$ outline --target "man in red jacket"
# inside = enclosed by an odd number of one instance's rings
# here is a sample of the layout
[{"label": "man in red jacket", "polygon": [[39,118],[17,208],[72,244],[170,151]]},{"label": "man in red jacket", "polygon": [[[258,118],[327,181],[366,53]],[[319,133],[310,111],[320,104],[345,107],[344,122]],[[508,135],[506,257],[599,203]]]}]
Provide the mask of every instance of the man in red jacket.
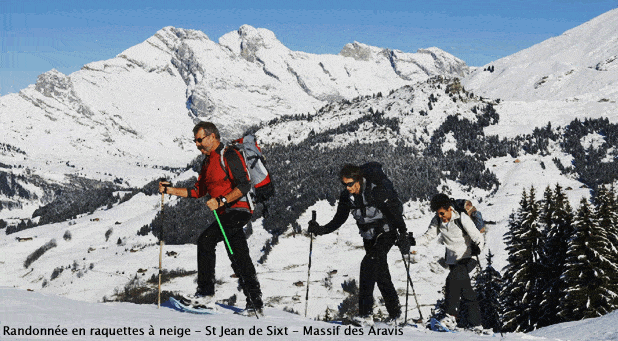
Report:
[{"label": "man in red jacket", "polygon": [[[238,275],[242,289],[247,299],[246,313],[252,315],[254,307],[260,313],[263,305],[260,286],[256,274],[255,268],[250,257],[249,250],[243,228],[251,219],[252,211],[246,196],[251,187],[242,156],[233,148],[224,149],[224,145],[220,141],[220,134],[215,125],[209,122],[200,122],[193,129],[195,146],[206,156],[202,165],[198,180],[193,188],[179,188],[169,187],[169,183],[161,182],[159,186],[159,192],[182,197],[197,198],[207,195],[211,196],[206,204],[209,209],[217,212],[233,253],[233,256],[226,247],[234,272]],[[198,250],[198,285],[196,293],[188,298],[194,303],[209,308],[215,308],[214,292],[216,255],[215,250],[216,245],[225,239],[216,220],[201,234],[197,242]]]}]

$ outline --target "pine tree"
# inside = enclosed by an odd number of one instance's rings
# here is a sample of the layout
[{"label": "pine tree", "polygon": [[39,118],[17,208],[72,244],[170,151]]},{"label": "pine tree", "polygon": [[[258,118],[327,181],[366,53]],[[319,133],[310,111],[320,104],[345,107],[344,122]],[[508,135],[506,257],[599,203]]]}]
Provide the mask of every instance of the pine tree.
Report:
[{"label": "pine tree", "polygon": [[[618,266],[618,203],[616,199],[614,187],[612,185],[609,189],[604,186],[599,186],[596,201],[596,218],[601,229],[605,231],[609,244],[609,248],[606,253],[606,256],[610,262],[616,266]],[[612,310],[618,309],[618,297],[613,299]],[[618,284],[618,274],[613,273],[613,282]]]},{"label": "pine tree", "polygon": [[616,199],[614,186],[612,185],[609,189],[604,186],[599,186],[596,200],[597,216],[599,226],[605,230],[608,238],[611,243],[611,250],[614,257],[613,262],[618,261],[618,235],[618,203]]},{"label": "pine tree", "polygon": [[537,327],[540,316],[539,306],[542,300],[542,285],[538,275],[541,270],[540,263],[542,236],[540,229],[539,218],[540,205],[535,200],[535,190],[533,186],[528,197],[524,191],[518,212],[510,217],[510,230],[505,236],[507,246],[506,250],[509,252],[508,263],[505,269],[505,285],[501,294],[503,301],[504,328],[508,331],[527,332],[533,330]]},{"label": "pine tree", "polygon": [[482,317],[482,326],[485,328],[492,328],[496,332],[501,331],[501,321],[499,309],[500,305],[500,293],[502,289],[503,281],[501,274],[492,267],[492,259],[494,256],[489,249],[487,257],[487,267],[477,276],[475,284],[475,290],[478,294],[478,298]]},{"label": "pine tree", "polygon": [[562,276],[567,286],[564,295],[560,301],[560,310],[558,314],[564,319],[569,321],[601,316],[612,310],[612,303],[618,293],[617,283],[614,276],[618,271],[618,267],[607,258],[607,253],[610,248],[610,244],[605,230],[600,227],[596,218],[596,213],[585,198],[583,199],[574,220],[575,233],[569,244],[565,266],[565,270]]},{"label": "pine tree", "polygon": [[560,299],[563,295],[565,285],[561,277],[564,270],[564,265],[568,248],[568,241],[571,237],[573,233],[572,222],[573,224],[573,216],[572,209],[568,200],[560,185],[556,184],[555,190],[552,193],[548,186],[546,190],[544,196],[542,216],[541,220],[544,226],[544,235],[545,241],[543,247],[543,252],[541,262],[542,266],[542,270],[539,274],[543,285],[544,298],[541,302],[540,311],[542,315],[539,322],[539,327],[546,326],[557,323],[562,322],[562,319],[557,315]]}]

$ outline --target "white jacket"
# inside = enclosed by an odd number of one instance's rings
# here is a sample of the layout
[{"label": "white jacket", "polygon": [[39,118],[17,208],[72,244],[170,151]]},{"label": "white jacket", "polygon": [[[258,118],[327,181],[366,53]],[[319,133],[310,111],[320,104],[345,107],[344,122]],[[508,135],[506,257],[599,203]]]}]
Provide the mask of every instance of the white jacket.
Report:
[{"label": "white jacket", "polygon": [[[441,219],[436,215],[432,220],[427,231],[420,237],[416,239],[417,245],[426,245],[438,236],[440,237],[439,242],[445,245],[446,249],[446,264],[454,264],[459,260],[472,257],[471,252],[471,242],[476,243],[482,250],[484,246],[484,239],[469,216],[465,214],[461,215],[454,209],[452,209],[452,217],[448,223],[443,223]],[[461,217],[461,223],[467,234],[466,236],[461,228],[454,221]]]}]

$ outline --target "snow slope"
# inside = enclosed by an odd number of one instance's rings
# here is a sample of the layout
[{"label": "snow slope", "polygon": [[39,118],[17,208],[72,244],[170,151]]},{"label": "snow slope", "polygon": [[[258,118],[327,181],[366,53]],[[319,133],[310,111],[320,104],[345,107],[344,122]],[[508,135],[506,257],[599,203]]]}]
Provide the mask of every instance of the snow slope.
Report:
[{"label": "snow slope", "polygon": [[[614,9],[562,34],[514,54],[498,60],[477,69],[464,79],[465,86],[484,96],[506,100],[526,101],[547,100],[563,100],[576,98],[588,101],[598,101],[604,98],[615,101],[618,95],[618,23],[618,9]],[[483,70],[489,66],[495,67],[493,72]]]},{"label": "snow slope", "polygon": [[[492,340],[492,336],[481,336],[463,331],[456,334],[431,332],[421,327],[392,328],[381,324],[373,329],[341,326],[309,319],[271,308],[265,309],[266,317],[256,319],[233,315],[226,311],[222,314],[208,316],[179,313],[163,306],[160,310],[154,305],[148,306],[120,303],[97,304],[75,301],[60,297],[4,287],[0,287],[0,304],[3,308],[0,314],[3,340],[127,340],[155,340],[215,338],[225,340],[271,340],[275,339],[302,340],[317,338],[333,338],[339,340],[382,340],[386,339],[445,340]],[[492,335],[503,340],[615,340],[617,335],[614,327],[618,320],[618,313],[613,313],[603,317],[558,325],[541,329],[530,334],[506,334],[502,337],[498,334]],[[20,330],[26,330],[50,328],[66,335],[59,334],[44,336],[12,336]],[[330,332],[334,336],[323,336]],[[259,329],[263,334],[256,336]]]},{"label": "snow slope", "polygon": [[[608,117],[614,124],[618,120],[618,31],[618,9],[613,9],[581,25],[531,47],[478,68],[462,79],[462,84],[470,91],[482,96],[502,100],[496,108],[501,115],[500,125],[491,128],[488,133],[509,137],[522,133],[530,133],[534,127],[544,126],[550,121],[553,126],[566,125],[575,118],[589,118]],[[491,66],[494,72],[486,71]]]}]

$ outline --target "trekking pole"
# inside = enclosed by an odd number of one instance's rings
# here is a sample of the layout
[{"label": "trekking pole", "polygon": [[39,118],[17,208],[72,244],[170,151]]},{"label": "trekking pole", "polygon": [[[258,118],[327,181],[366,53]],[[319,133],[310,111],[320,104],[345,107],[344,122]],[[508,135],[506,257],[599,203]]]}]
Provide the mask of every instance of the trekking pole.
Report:
[{"label": "trekking pole", "polygon": [[[236,264],[235,257],[233,257],[233,252],[226,235],[217,213],[216,210],[213,210],[214,215],[217,221],[226,244],[230,253],[232,262],[234,263],[234,268],[239,269],[239,268]],[[258,313],[248,288],[245,287],[248,302],[250,303],[255,313],[256,318],[259,319]],[[236,274],[238,275],[242,283],[243,288],[245,285],[246,287],[246,283],[241,273]]]},{"label": "trekking pole", "polygon": [[[161,293],[162,273],[162,255],[164,243],[163,238],[164,237],[163,230],[164,223],[162,222],[161,226],[160,241],[159,267],[158,282],[158,308],[160,308],[161,304]],[[161,219],[163,222],[164,206],[164,199],[165,193],[161,193]],[[164,187],[170,186],[168,185],[164,185]],[[166,179],[162,179],[163,182]]]},{"label": "trekking pole", "polygon": [[[309,295],[309,289],[310,271],[311,267],[312,251],[313,235],[314,234],[310,233],[310,242],[309,259],[308,266],[307,287],[306,293],[305,312],[305,317],[307,316],[307,312]],[[312,221],[316,221],[316,212],[314,209],[312,212]]]},{"label": "trekking pole", "polygon": [[414,286],[409,273],[409,264],[405,261],[405,256],[401,250],[400,250],[404,264],[406,264],[407,272],[406,270],[407,280],[411,287],[413,292],[413,296],[414,296],[418,311],[419,311],[420,319],[422,320],[424,319],[419,305],[417,296],[415,291]]},{"label": "trekking pole", "polygon": [[[409,284],[407,280],[406,282],[406,297],[405,308],[404,323],[404,327],[407,323],[408,310],[409,294]],[[409,268],[410,262],[406,262],[408,263],[404,263],[406,268],[406,273],[409,273]]]}]

